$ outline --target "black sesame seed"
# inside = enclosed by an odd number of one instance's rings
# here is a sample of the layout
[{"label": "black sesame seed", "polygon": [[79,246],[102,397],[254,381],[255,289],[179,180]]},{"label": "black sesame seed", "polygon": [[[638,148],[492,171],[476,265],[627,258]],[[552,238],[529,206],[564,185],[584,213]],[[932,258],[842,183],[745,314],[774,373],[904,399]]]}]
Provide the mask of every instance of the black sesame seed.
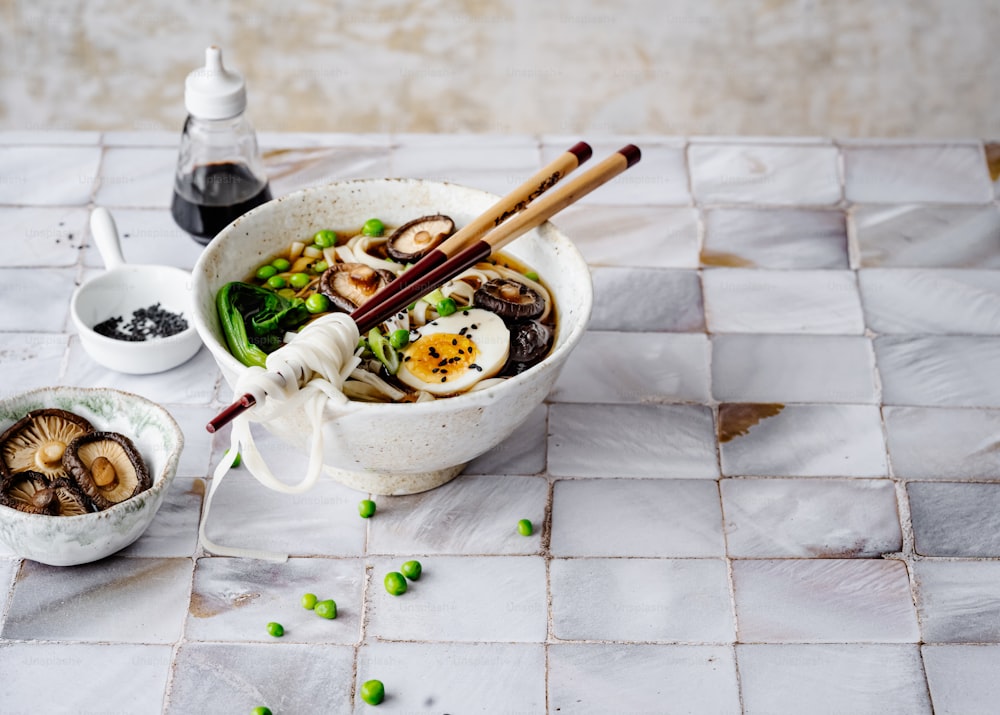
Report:
[{"label": "black sesame seed", "polygon": [[436,368],[438,367],[432,369],[432,373],[438,373],[440,370],[440,368]]},{"label": "black sesame seed", "polygon": [[452,345],[455,346],[457,346],[458,342],[457,339],[453,339],[452,341]]},{"label": "black sesame seed", "polygon": [[441,380],[442,384],[443,383],[447,381],[447,377],[442,377]]}]

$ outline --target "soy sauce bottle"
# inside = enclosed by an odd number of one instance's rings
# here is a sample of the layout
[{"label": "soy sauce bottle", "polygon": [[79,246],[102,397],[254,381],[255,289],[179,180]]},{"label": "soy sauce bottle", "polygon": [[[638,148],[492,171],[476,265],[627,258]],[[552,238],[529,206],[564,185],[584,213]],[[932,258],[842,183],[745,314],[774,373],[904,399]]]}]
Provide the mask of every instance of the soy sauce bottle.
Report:
[{"label": "soy sauce bottle", "polygon": [[217,233],[242,214],[272,198],[260,155],[254,130],[245,114],[246,104],[245,82],[240,74],[224,67],[220,47],[207,47],[205,66],[188,74],[185,86],[185,104],[188,114],[182,132],[172,200],[172,214],[176,223],[202,245],[207,245]]}]

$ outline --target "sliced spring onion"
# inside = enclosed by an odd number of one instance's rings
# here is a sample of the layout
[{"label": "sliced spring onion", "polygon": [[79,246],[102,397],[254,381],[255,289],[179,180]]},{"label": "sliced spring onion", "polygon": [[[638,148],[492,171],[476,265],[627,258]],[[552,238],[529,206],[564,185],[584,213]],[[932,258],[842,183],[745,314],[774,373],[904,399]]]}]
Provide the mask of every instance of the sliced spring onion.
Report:
[{"label": "sliced spring onion", "polygon": [[367,338],[369,346],[372,352],[389,374],[395,375],[399,367],[400,362],[398,353],[391,345],[387,339],[379,332],[377,328],[373,328],[368,334]]}]

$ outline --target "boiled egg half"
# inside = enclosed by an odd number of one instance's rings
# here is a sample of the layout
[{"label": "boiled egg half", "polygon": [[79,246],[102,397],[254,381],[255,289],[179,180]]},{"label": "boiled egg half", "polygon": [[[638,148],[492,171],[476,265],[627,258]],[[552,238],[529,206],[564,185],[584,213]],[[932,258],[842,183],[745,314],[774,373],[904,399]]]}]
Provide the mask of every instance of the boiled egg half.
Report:
[{"label": "boiled egg half", "polygon": [[418,329],[419,337],[408,344],[402,351],[400,364],[396,377],[410,387],[436,395],[449,395],[467,390],[483,379],[493,376],[502,369],[508,358],[510,334],[502,319],[492,312],[476,308],[462,309],[448,316],[440,317]]}]

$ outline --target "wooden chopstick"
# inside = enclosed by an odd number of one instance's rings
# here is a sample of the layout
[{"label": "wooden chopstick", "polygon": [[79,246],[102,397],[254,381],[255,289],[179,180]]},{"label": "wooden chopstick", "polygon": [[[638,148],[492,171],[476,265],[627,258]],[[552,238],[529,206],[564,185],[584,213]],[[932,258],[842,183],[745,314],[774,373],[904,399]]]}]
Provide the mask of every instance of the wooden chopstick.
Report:
[{"label": "wooden chopstick", "polygon": [[468,246],[481,240],[482,236],[509,218],[524,210],[529,204],[547,191],[592,156],[592,148],[586,142],[578,142],[463,227],[373,295],[362,305],[351,313],[351,317],[360,324],[365,317],[396,293],[417,280]]},{"label": "wooden chopstick", "polygon": [[[631,144],[622,148],[594,167],[534,201],[527,208],[498,226],[482,240],[467,244],[443,262],[426,271],[420,280],[412,282],[393,294],[379,305],[371,307],[368,312],[355,320],[362,335],[383,322],[411,302],[452,279],[475,264],[489,257],[492,253],[550,218],[559,211],[583,197],[635,164],[642,158],[639,148]],[[210,433],[216,431],[241,413],[255,404],[255,397],[246,393],[221,412],[207,424],[206,428]]]}]

